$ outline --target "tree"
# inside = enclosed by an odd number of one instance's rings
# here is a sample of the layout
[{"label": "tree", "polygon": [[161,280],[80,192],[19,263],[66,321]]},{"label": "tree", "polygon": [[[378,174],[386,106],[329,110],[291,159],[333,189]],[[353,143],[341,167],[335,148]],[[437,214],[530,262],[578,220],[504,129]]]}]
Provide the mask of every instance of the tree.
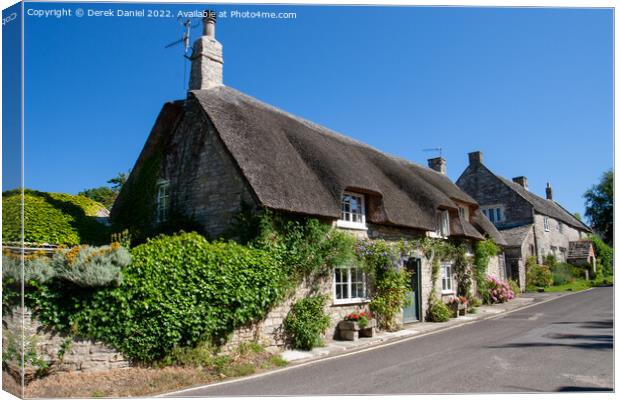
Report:
[{"label": "tree", "polygon": [[110,179],[106,182],[112,185],[111,187],[107,186],[102,186],[95,188],[86,189],[78,194],[87,197],[104,205],[107,209],[111,209],[117,196],[127,179],[129,173],[119,172],[116,177]]},{"label": "tree", "polygon": [[589,221],[594,231],[596,231],[607,245],[613,246],[613,176],[614,178],[613,169],[604,172],[599,183],[593,186],[584,193],[585,203],[585,216]]}]

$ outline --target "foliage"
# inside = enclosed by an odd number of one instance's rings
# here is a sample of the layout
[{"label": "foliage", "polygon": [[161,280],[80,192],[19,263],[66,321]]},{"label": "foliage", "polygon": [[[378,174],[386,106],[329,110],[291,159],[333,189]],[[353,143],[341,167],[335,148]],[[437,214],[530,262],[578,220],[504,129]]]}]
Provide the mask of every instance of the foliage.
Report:
[{"label": "foliage", "polygon": [[486,279],[486,285],[485,283],[486,290],[483,294],[483,298],[485,302],[489,304],[499,303],[503,303],[514,298],[515,296],[508,282],[502,281],[497,278],[493,276],[487,276]]},{"label": "foliage", "polygon": [[[24,194],[24,241],[28,242],[73,245],[84,243],[95,244],[105,244],[109,235],[108,228],[97,220],[98,216],[106,207],[83,196],[77,196],[61,193],[51,193],[25,189]],[[3,193],[2,203],[3,207],[2,214],[3,222],[2,229],[3,241],[21,241],[21,213],[22,197],[19,190],[11,190]]]},{"label": "foliage", "polygon": [[430,322],[445,322],[449,320],[452,314],[449,308],[442,301],[435,299],[429,303],[429,306],[427,316],[427,320]]},{"label": "foliage", "polygon": [[7,365],[16,366],[19,371],[24,371],[24,367],[29,368],[34,368],[36,377],[40,377],[46,374],[49,369],[49,364],[39,356],[37,351],[38,339],[37,335],[25,335],[23,330],[19,329],[17,331],[3,330],[4,339],[2,348],[2,362],[4,371],[10,370]]},{"label": "foliage", "polygon": [[537,265],[535,257],[532,256],[527,259],[526,264],[526,286],[531,287],[545,287],[553,285],[553,277],[551,271],[549,267],[544,265]]},{"label": "foliage", "polygon": [[209,340],[218,345],[230,331],[236,328],[263,317],[268,309],[282,297],[285,275],[279,263],[265,251],[241,246],[235,243],[209,242],[196,233],[182,233],[172,236],[160,236],[132,249],[132,262],[122,270],[123,280],[119,287],[105,287],[95,291],[75,286],[69,289],[56,280],[44,285],[35,285],[26,294],[27,305],[33,309],[43,324],[53,327],[62,332],[70,332],[85,337],[104,341],[134,360],[148,362],[161,359],[170,353],[175,346],[193,346],[202,340]]},{"label": "foliage", "polygon": [[584,193],[585,203],[585,215],[591,223],[593,229],[602,237],[603,241],[609,245],[613,245],[613,204],[614,196],[613,189],[614,173],[611,169],[604,172],[598,184],[594,185]]},{"label": "foliage", "polygon": [[104,286],[112,284],[118,285],[121,281],[121,269],[130,264],[131,257],[128,251],[117,243],[108,246],[94,247],[82,245],[67,249],[61,249],[55,252],[51,260],[52,267],[56,274],[57,278],[64,280],[81,287],[93,287]]},{"label": "foliage", "polygon": [[477,289],[480,294],[483,295],[488,292],[486,276],[488,265],[491,257],[497,255],[500,249],[490,238],[483,241],[476,242],[474,249],[474,275],[477,285]]},{"label": "foliage", "polygon": [[323,345],[321,337],[329,326],[330,319],[324,310],[327,298],[324,296],[311,296],[300,300],[294,303],[284,321],[283,326],[285,331],[290,337],[293,348],[305,350],[310,350],[315,347]]},{"label": "foliage", "polygon": [[253,244],[270,252],[276,256],[282,264],[288,267],[295,281],[305,277],[314,276],[328,277],[332,268],[355,260],[355,254],[353,250],[355,238],[347,233],[333,229],[330,224],[323,223],[314,218],[296,217],[277,214],[267,210],[263,210],[258,214],[259,222],[258,236],[254,239]]},{"label": "foliage", "polygon": [[550,268],[552,273],[553,285],[560,285],[572,282],[573,281],[580,276],[580,270],[570,264],[564,263],[554,263]]},{"label": "foliage", "polygon": [[[50,258],[39,253],[23,256],[24,265],[23,266],[24,282],[32,281],[45,282],[51,279],[56,275],[55,271],[51,265]],[[7,252],[3,252],[2,257],[2,276],[5,283],[10,283],[21,284],[22,275],[21,256]]]},{"label": "foliage", "polygon": [[601,238],[596,235],[590,235],[589,239],[592,240],[594,247],[597,259],[597,271],[604,276],[613,276],[613,272],[614,268],[613,263],[613,248],[607,245]]},{"label": "foliage", "polygon": [[355,249],[359,260],[363,263],[364,269],[373,287],[373,295],[369,306],[371,311],[375,314],[379,328],[387,330],[394,330],[398,328],[397,317],[403,307],[407,305],[410,275],[405,269],[399,268],[401,261],[408,252],[404,249],[404,242],[392,248],[385,240],[360,240]]},{"label": "foliage", "polygon": [[470,296],[472,283],[472,270],[470,267],[471,261],[471,257],[467,256],[467,247],[465,244],[461,244],[455,247],[454,254],[454,259],[452,267],[457,283],[457,296]]},{"label": "foliage", "polygon": [[515,297],[519,297],[521,294],[521,290],[519,284],[515,280],[509,279],[508,282],[509,285],[514,294]]},{"label": "foliage", "polygon": [[100,187],[85,189],[77,194],[88,198],[101,204],[107,208],[107,210],[111,208],[118,194],[118,192],[107,186],[100,186]]},{"label": "foliage", "polygon": [[349,314],[344,317],[345,322],[346,321],[350,321],[357,322],[358,324],[361,328],[365,328],[369,324],[369,320],[372,318],[372,314],[370,312],[362,311],[356,311],[354,312]]}]

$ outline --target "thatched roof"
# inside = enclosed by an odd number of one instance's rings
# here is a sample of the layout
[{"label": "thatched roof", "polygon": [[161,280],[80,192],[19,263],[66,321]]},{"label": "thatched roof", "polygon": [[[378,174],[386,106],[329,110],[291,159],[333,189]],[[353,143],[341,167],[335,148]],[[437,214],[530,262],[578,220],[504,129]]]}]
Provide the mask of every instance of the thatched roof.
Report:
[{"label": "thatched roof", "polygon": [[544,199],[529,191],[522,186],[508,179],[496,175],[501,181],[531,204],[536,212],[540,214],[546,215],[576,228],[590,232],[592,231],[589,227],[577,219],[569,212],[553,200]]},{"label": "thatched roof", "polygon": [[[444,175],[402,159],[385,154],[369,146],[273,107],[228,87],[219,87],[208,90],[193,91],[189,94],[196,98],[215,127],[222,140],[262,205],[271,209],[339,219],[341,212],[340,196],[344,190],[353,190],[365,193],[380,200],[380,212],[369,213],[368,221],[426,230],[435,230],[436,209],[458,209],[457,201],[475,205],[475,201],[461,190]],[[480,234],[467,221],[462,229],[465,235],[479,238]]]}]

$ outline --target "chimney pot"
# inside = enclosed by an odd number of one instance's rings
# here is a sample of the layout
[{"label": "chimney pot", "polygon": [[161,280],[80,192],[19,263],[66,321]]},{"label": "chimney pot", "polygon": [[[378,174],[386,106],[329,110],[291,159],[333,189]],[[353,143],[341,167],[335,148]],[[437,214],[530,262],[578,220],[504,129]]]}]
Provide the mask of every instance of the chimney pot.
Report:
[{"label": "chimney pot", "polygon": [[515,177],[511,180],[514,180],[512,181],[520,185],[525,189],[528,190],[528,182],[526,177],[524,176],[518,176],[520,177]]},{"label": "chimney pot", "polygon": [[444,158],[440,157],[435,157],[437,158],[428,159],[428,167],[440,173],[445,175],[446,173],[446,161]]},{"label": "chimney pot", "polygon": [[479,165],[483,163],[483,156],[482,152],[478,151],[474,151],[476,152],[472,152],[468,153],[469,160],[469,164],[472,165]]},{"label": "chimney pot", "polygon": [[207,36],[215,38],[215,25],[217,17],[216,12],[212,10],[205,10],[203,20],[203,36]]},{"label": "chimney pot", "polygon": [[553,200],[553,195],[551,186],[549,182],[547,182],[546,191],[546,199],[549,200]]}]

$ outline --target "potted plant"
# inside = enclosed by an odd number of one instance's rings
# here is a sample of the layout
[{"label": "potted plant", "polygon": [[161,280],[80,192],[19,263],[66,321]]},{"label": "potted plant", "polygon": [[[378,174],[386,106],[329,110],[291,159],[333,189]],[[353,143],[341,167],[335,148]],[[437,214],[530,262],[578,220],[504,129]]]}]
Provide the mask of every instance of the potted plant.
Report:
[{"label": "potted plant", "polygon": [[338,324],[338,328],[340,337],[346,340],[357,340],[358,336],[369,337],[374,337],[374,330],[376,326],[376,320],[372,318],[372,314],[368,311],[356,311],[345,316],[343,321]]},{"label": "potted plant", "polygon": [[453,317],[457,317],[460,315],[466,315],[468,301],[466,297],[462,296],[458,296],[460,297],[453,297],[448,303],[449,308],[451,309],[453,313]]}]

